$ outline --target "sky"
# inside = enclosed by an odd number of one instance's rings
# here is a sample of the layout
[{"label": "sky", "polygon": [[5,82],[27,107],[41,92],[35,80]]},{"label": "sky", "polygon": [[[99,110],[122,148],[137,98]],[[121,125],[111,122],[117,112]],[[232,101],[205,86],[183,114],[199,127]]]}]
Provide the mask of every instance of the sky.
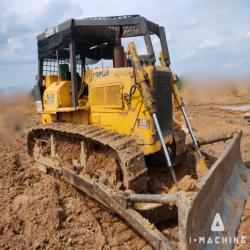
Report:
[{"label": "sky", "polygon": [[[0,90],[13,88],[26,89],[32,88],[35,83],[35,77],[37,73],[37,48],[36,35],[48,28],[56,25],[68,19],[98,16],[105,16],[135,14],[143,15],[148,19],[165,27],[171,59],[171,69],[180,76],[191,75],[230,75],[235,76],[250,75],[250,1],[246,0],[166,0],[127,0],[122,2],[117,0],[107,0],[103,1],[93,0],[10,0],[0,0],[1,7],[0,18]],[[158,46],[157,40],[153,39],[154,45]]]}]

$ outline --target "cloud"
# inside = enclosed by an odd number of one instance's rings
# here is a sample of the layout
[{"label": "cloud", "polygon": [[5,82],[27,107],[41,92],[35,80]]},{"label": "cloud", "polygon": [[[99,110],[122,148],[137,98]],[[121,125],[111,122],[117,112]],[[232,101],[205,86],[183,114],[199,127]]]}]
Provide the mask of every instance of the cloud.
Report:
[{"label": "cloud", "polygon": [[23,47],[23,43],[22,43],[20,38],[18,37],[10,37],[12,38],[8,38],[7,43],[7,47],[10,51],[15,52],[18,50],[22,49]]},{"label": "cloud", "polygon": [[192,18],[192,19],[184,21],[181,27],[182,28],[190,28],[197,25],[198,23],[198,19],[196,18]]},{"label": "cloud", "polygon": [[245,36],[246,38],[250,38],[250,31],[248,31]]},{"label": "cloud", "polygon": [[196,47],[198,48],[189,51],[184,54],[181,58],[184,60],[186,60],[194,57],[198,55],[198,54],[200,55],[205,53],[203,52],[202,54],[201,50],[204,50],[214,48],[221,46],[222,45],[218,42],[214,40],[206,39],[201,43],[201,44]]},{"label": "cloud", "polygon": [[222,45],[218,42],[213,40],[205,39],[201,44],[196,47],[198,48],[189,51],[184,54],[181,58],[181,59],[185,60],[195,57],[195,56],[205,54],[200,51],[203,50],[214,48],[221,46]]},{"label": "cloud", "polygon": [[0,42],[0,65],[7,65],[25,63],[29,63],[27,62],[34,63],[36,60],[36,46],[35,35],[32,33],[25,33],[25,36],[12,36],[5,38],[3,38]]},{"label": "cloud", "polygon": [[220,44],[218,41],[207,39],[205,39],[198,47],[198,49],[208,49],[215,48],[221,46],[221,42]]},{"label": "cloud", "polygon": [[198,19],[197,18],[193,18],[192,20],[191,18],[190,24],[192,25],[196,25],[198,23]]},{"label": "cloud", "polygon": [[196,55],[197,55],[197,50],[191,50],[193,51],[189,51],[185,53],[182,57],[182,59],[186,60],[192,58]]}]

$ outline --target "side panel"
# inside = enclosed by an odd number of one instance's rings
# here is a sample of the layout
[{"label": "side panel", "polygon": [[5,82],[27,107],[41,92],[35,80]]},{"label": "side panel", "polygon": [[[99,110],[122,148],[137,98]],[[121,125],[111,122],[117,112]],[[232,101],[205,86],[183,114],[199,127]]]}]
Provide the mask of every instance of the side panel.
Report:
[{"label": "side panel", "polygon": [[88,121],[88,112],[84,110],[77,110],[73,112],[58,112],[57,114],[57,118],[59,122],[71,122],[81,124],[89,124]]},{"label": "side panel", "polygon": [[[120,132],[124,134],[134,136],[138,144],[143,146],[145,155],[154,153],[160,150],[161,146],[156,135],[154,124],[150,114],[145,108],[139,89],[130,89],[135,83],[134,73],[132,68],[117,68],[113,69],[92,69],[92,78],[90,78],[88,73],[89,96],[90,112],[90,124],[96,125]],[[172,137],[171,133],[172,125],[172,115],[171,82],[168,78],[172,77],[170,72],[162,72],[156,75],[154,66],[147,66],[145,69],[148,75],[150,84],[154,87],[154,94],[159,105],[157,106],[160,115],[164,130],[165,140],[168,144],[172,143]]]},{"label": "side panel", "polygon": [[60,81],[59,83],[55,82],[51,83],[50,84],[46,89],[44,92],[43,98],[44,110],[46,112],[51,112],[56,113],[58,109],[59,108],[66,107],[70,107],[71,105],[71,85],[70,81]]}]

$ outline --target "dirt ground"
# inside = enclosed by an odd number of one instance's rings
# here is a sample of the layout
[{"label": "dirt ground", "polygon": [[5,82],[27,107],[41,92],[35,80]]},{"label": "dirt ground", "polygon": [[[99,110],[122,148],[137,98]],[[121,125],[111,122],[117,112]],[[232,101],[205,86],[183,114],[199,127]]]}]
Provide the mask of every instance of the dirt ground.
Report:
[{"label": "dirt ground", "polygon": [[[40,123],[38,115],[33,112],[34,108],[28,98],[18,99],[18,105],[14,103],[8,103],[8,115],[3,115],[7,112],[6,104],[0,104],[0,231],[0,249],[150,249],[152,248],[124,222],[118,217],[109,213],[102,207],[70,185],[40,172],[30,164],[26,152],[26,129]],[[235,111],[223,109],[223,105],[237,104],[250,104],[249,90],[234,89],[221,97],[222,92],[213,94],[209,100],[205,91],[206,98],[195,98],[190,89],[184,95],[188,103],[187,110],[196,133],[199,137],[203,138],[233,131],[237,129],[242,129],[244,134],[242,141],[242,154],[244,162],[250,167],[250,124],[244,117],[245,111]],[[238,235],[243,235],[249,239],[247,245],[236,246],[237,249],[250,249],[250,198],[246,205]],[[218,156],[225,147],[225,143],[219,143],[215,146],[207,146],[208,153]],[[177,231],[176,226],[165,230],[165,233],[172,236],[171,240],[174,244],[178,241],[174,236]]]}]

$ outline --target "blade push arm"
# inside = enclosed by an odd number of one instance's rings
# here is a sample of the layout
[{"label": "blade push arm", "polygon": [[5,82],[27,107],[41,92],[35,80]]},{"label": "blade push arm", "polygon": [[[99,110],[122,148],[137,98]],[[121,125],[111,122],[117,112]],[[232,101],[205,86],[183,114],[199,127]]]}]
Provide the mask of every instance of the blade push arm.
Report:
[{"label": "blade push arm", "polygon": [[193,145],[198,157],[198,170],[197,168],[198,175],[203,173],[208,169],[206,165],[205,160],[200,150],[199,145],[192,128],[187,114],[185,110],[185,105],[179,91],[178,87],[176,83],[177,81],[175,80],[174,82],[173,80],[172,91],[173,94],[177,104],[181,111],[190,135],[192,139]]},{"label": "blade push arm", "polygon": [[[199,148],[199,145],[196,138],[194,134],[188,117],[184,107],[185,107],[185,105],[179,91],[177,84],[176,85],[177,80],[177,76],[175,75],[173,75],[172,93],[173,93],[175,100],[182,113],[184,119],[189,132],[192,139],[193,145],[196,152],[198,156],[198,174],[202,174],[203,173],[208,169],[205,162],[204,158]],[[159,59],[163,67],[167,67],[166,63],[164,59],[163,54],[164,53],[160,52]]]},{"label": "blade push arm", "polygon": [[138,55],[136,49],[134,42],[130,42],[128,46],[128,51],[130,55],[135,74],[138,82],[141,88],[143,100],[147,109],[148,109],[153,118],[156,128],[158,134],[160,139],[161,143],[167,162],[168,166],[170,169],[175,185],[178,191],[178,187],[176,175],[174,171],[170,156],[164,140],[164,139],[157,116],[155,107],[150,88],[148,84],[148,80],[145,72],[143,66],[142,66]]},{"label": "blade push arm", "polygon": [[148,82],[148,78],[147,80],[146,74],[140,60],[139,56],[138,56],[134,42],[130,42],[128,46],[128,51],[130,55],[132,63],[137,80],[140,85],[142,93],[144,103],[146,107],[150,112],[151,114],[155,112],[155,107],[151,93],[150,86],[149,88]]}]

